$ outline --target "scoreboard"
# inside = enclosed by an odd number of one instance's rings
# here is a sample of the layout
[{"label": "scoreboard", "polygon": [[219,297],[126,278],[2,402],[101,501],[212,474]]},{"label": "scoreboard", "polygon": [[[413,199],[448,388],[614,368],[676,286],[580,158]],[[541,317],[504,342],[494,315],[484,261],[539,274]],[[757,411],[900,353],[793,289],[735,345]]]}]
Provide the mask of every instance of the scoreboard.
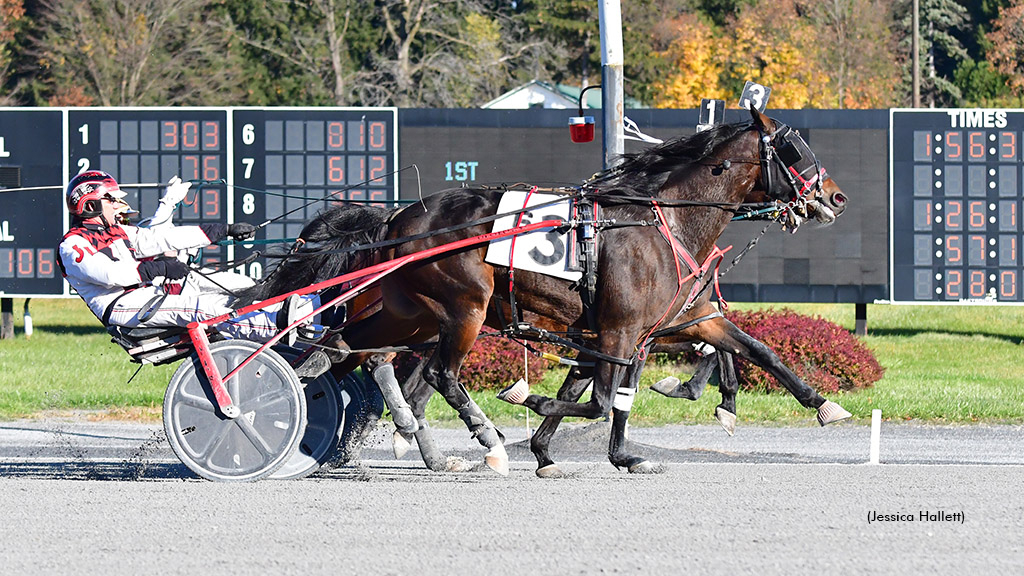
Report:
[{"label": "scoreboard", "polygon": [[[397,199],[397,185],[395,173],[397,166],[397,110],[392,108],[353,108],[341,109],[276,108],[272,109],[236,109],[233,114],[233,221],[245,221],[258,225],[272,219],[257,238],[296,239],[305,224],[321,210],[338,201],[349,200],[390,202]],[[238,271],[256,278],[260,278],[269,263],[259,258]],[[246,244],[235,248],[234,259],[242,259],[266,247],[258,244]]]},{"label": "scoreboard", "polygon": [[[195,182],[185,201],[178,206],[173,222],[183,225],[238,222],[267,223],[249,244],[203,249],[203,262],[224,262],[246,257],[254,251],[278,251],[296,237],[306,221],[333,201],[348,199],[391,201],[398,199],[397,165],[397,108],[183,108],[0,108],[0,297],[67,296],[69,291],[56,264],[56,248],[69,223],[63,196],[63,185],[75,174],[91,168],[112,173],[127,194],[126,201],[144,217],[152,216],[168,181],[175,176]],[[235,271],[261,279],[267,267],[266,259],[256,259]]]},{"label": "scoreboard", "polygon": [[[68,111],[69,159],[72,174],[91,169],[103,170],[114,176],[127,194],[126,201],[145,218],[153,214],[163,193],[165,184],[175,175],[184,180],[201,180],[222,183],[197,187],[178,208],[173,222],[182,225],[225,222],[229,213],[224,182],[228,151],[225,140],[228,121],[226,111],[209,109],[72,109]],[[224,260],[226,251],[215,245],[203,250],[203,259],[208,262]],[[132,185],[140,183],[150,184],[143,187]]]},{"label": "scoreboard", "polygon": [[896,110],[890,111],[891,165],[891,300],[895,302],[924,303],[985,303],[1024,304],[1024,261],[1021,256],[1022,228],[1021,221],[1024,156],[1020,147],[1024,132],[1024,111],[981,109]]},{"label": "scoreboard", "polygon": [[56,247],[63,233],[62,215],[65,211],[62,193],[49,189],[48,185],[61,182],[65,172],[61,137],[64,116],[60,110],[40,109],[0,109],[0,295],[41,294],[64,294],[64,282],[56,262]]},{"label": "scoreboard", "polygon": [[[399,110],[395,108],[337,108],[171,107],[163,108],[0,108],[0,297],[70,296],[56,263],[56,247],[68,225],[62,187],[74,174],[89,168],[113,173],[142,217],[152,216],[167,183],[174,175],[196,183],[174,217],[177,224],[248,222],[262,226],[252,242],[205,249],[204,262],[236,262],[254,254],[284,250],[317,212],[343,199],[378,202],[409,201],[444,188],[491,183],[576,184],[601,167],[600,143],[574,144],[569,140],[565,110]],[[800,129],[830,173],[852,198],[845,215],[829,228],[804,227],[796,238],[773,228],[722,283],[728,300],[770,302],[864,302],[1024,304],[1024,200],[1024,110],[972,109],[896,109],[868,111],[770,111],[781,120]],[[689,132],[699,119],[695,110],[631,110],[627,113],[652,135],[665,139]],[[761,225],[738,223],[728,228],[720,244],[741,247],[761,230]],[[234,270],[261,279],[273,260],[257,257]],[[627,151],[637,151],[647,144],[628,143]]]}]

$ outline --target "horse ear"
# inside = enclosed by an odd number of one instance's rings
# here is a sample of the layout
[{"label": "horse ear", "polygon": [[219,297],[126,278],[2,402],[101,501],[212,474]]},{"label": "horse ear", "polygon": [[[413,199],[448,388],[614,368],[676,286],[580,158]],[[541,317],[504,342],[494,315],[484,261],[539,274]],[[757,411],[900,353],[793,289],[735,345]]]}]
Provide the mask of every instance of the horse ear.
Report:
[{"label": "horse ear", "polygon": [[762,132],[771,132],[774,130],[771,128],[772,120],[761,112],[751,103],[749,108],[754,124],[760,128]]}]

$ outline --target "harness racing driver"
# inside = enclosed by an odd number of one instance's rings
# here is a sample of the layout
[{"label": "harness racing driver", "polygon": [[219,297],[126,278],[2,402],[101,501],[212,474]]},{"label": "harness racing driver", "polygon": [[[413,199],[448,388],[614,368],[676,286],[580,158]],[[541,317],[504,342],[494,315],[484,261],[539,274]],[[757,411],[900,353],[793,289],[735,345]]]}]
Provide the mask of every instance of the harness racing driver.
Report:
[{"label": "harness racing driver", "polygon": [[[209,273],[197,274],[182,260],[164,255],[208,246],[228,237],[238,240],[252,239],[256,229],[252,224],[242,222],[231,224],[201,224],[197,226],[175,226],[169,223],[171,212],[188,192],[191,183],[172,178],[149,227],[131,226],[126,219],[132,208],[123,200],[126,195],[111,174],[92,169],[77,175],[66,186],[65,195],[71,223],[58,248],[58,263],[65,278],[105,326],[138,327],[185,327],[192,322],[201,322],[231,312],[234,296],[228,291],[253,286],[253,281],[245,276],[224,272],[213,275],[215,282],[208,279]],[[214,326],[225,337],[265,342],[290,324],[290,320],[309,314],[318,303],[318,296],[292,296],[281,304],[233,318]],[[297,331],[293,330],[286,340],[292,345]]]}]

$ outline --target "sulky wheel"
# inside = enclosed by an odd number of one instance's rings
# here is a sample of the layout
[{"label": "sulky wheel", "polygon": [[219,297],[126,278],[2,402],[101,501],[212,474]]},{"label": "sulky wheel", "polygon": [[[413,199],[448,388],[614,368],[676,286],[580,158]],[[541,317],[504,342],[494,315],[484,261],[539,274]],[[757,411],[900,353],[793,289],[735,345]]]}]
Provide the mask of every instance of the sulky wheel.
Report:
[{"label": "sulky wheel", "polygon": [[[215,481],[251,481],[269,476],[288,461],[298,448],[306,423],[306,405],[301,383],[290,365],[274,351],[268,349],[254,358],[237,376],[225,382],[226,389],[241,413],[238,418],[228,419],[218,409],[204,372],[196,354],[184,361],[172,377],[165,395],[163,410],[164,427],[171,449],[185,465],[203,478]],[[257,343],[241,340],[226,340],[210,344],[210,351],[221,375],[225,376],[260,347]]]},{"label": "sulky wheel", "polygon": [[[284,465],[269,476],[272,479],[298,479],[306,477],[319,469],[331,456],[337,446],[344,415],[339,385],[329,371],[313,379],[303,379],[307,418],[306,426],[297,451],[287,461]],[[299,355],[300,350],[280,347],[276,349],[289,363]]]}]

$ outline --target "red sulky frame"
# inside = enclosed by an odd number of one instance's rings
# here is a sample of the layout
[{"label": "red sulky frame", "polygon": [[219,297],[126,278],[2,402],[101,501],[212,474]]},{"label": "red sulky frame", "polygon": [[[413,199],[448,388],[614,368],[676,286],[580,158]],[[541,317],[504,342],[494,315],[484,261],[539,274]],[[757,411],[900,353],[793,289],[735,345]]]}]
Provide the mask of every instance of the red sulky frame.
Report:
[{"label": "red sulky frame", "polygon": [[[240,410],[234,404],[224,384],[232,378],[256,356],[275,344],[289,331],[308,319],[332,306],[348,301],[370,286],[401,267],[411,263],[470,246],[546,228],[554,228],[566,224],[561,220],[545,220],[538,222],[483,234],[434,247],[381,263],[247,306],[226,314],[201,322],[190,323],[187,328],[194,347],[211,387],[219,408],[225,417],[234,419],[240,416]],[[225,376],[221,375],[210,352],[206,331],[209,327],[241,315],[281,302],[293,294],[305,295],[345,283],[356,283],[353,287],[306,315],[294,321],[262,346]]]}]

